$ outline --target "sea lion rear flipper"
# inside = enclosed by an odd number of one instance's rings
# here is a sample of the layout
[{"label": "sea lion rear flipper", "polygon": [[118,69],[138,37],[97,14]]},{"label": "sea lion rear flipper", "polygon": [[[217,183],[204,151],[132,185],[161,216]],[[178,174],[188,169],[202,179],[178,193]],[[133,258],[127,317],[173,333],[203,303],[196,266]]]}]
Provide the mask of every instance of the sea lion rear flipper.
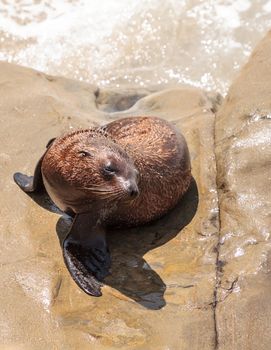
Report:
[{"label": "sea lion rear flipper", "polygon": [[34,176],[28,176],[24,174],[18,172],[13,175],[14,180],[17,185],[25,192],[29,193],[38,192],[42,191],[44,188],[43,180],[42,179],[41,166],[43,158],[49,148],[55,139],[56,138],[51,138],[53,139],[50,139],[46,146],[46,148],[47,148],[45,152],[39,160],[37,164],[34,172]]},{"label": "sea lion rear flipper", "polygon": [[110,255],[106,243],[105,231],[102,227],[93,223],[93,219],[90,212],[86,214],[77,214],[74,220],[68,235],[63,243],[63,254],[65,263],[73,279],[83,291],[92,296],[101,296],[101,282],[109,272],[110,264],[111,264]]}]

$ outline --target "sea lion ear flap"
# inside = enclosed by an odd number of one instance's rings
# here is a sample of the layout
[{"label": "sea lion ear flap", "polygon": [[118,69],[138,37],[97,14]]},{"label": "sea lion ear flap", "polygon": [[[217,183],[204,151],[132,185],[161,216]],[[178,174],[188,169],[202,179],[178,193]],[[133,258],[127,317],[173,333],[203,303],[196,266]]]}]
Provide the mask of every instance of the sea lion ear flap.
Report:
[{"label": "sea lion ear flap", "polygon": [[109,252],[107,248],[105,237],[105,231],[101,226],[93,224],[91,213],[84,214],[78,214],[76,215],[71,228],[63,243],[63,255],[65,263],[73,279],[82,290],[86,293],[93,296],[101,296],[101,282],[109,272],[111,261]]},{"label": "sea lion ear flap", "polygon": [[56,139],[57,138],[53,138],[49,140],[46,146],[47,150],[49,148]]},{"label": "sea lion ear flap", "polygon": [[35,168],[34,175],[32,176],[28,176],[24,174],[18,172],[13,175],[13,178],[15,182],[23,191],[27,193],[40,192],[44,190],[44,186],[42,178],[41,167],[42,162],[43,158],[55,139],[56,138],[51,138],[53,139],[50,139],[46,146],[47,149],[39,160]]}]

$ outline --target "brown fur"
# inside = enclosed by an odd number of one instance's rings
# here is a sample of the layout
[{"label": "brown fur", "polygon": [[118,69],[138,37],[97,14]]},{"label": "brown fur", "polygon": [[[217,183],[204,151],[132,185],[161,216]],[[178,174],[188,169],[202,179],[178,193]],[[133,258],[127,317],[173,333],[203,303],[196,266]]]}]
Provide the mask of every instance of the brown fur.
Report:
[{"label": "brown fur", "polygon": [[[57,139],[46,153],[42,162],[42,173],[45,186],[49,194],[59,207],[65,210],[71,210],[77,213],[100,210],[100,222],[106,225],[132,226],[148,222],[161,216],[174,207],[188,188],[191,180],[191,169],[188,149],[184,137],[170,124],[164,120],[153,117],[131,117],[118,120],[108,124],[102,128],[95,128],[77,131]],[[107,179],[103,174],[103,166],[108,162],[115,164],[122,179],[126,180],[139,188],[139,194],[137,198],[131,199],[116,175]],[[81,153],[83,151],[89,152],[87,156]]]}]

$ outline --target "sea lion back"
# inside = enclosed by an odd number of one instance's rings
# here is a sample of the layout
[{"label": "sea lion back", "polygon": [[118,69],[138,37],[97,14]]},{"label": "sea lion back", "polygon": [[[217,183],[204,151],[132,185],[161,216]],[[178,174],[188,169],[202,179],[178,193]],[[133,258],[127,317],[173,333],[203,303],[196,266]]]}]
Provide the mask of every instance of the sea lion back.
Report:
[{"label": "sea lion back", "polygon": [[189,153],[186,142],[183,136],[173,125],[162,119],[154,117],[130,117],[114,121],[106,125],[105,129],[108,133],[129,155],[133,160],[135,165],[139,171],[139,188],[140,194],[138,198],[128,204],[120,205],[117,213],[110,220],[116,224],[132,226],[138,224],[143,224],[160,217],[176,205],[189,186],[191,179],[191,170]]}]

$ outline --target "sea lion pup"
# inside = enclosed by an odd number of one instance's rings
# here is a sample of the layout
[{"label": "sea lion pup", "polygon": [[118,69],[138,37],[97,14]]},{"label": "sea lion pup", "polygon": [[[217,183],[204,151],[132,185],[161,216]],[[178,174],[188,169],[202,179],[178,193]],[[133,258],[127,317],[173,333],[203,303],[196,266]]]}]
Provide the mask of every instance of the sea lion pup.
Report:
[{"label": "sea lion pup", "polygon": [[110,255],[106,244],[105,229],[110,226],[126,227],[144,224],[160,217],[174,207],[189,187],[191,179],[191,170],[189,153],[185,139],[178,130],[165,120],[154,117],[129,117],[114,121],[104,126],[76,131],[49,141],[46,151],[37,164],[34,175],[29,177],[20,173],[14,173],[14,181],[26,192],[33,192],[45,189],[52,200],[60,209],[74,217],[73,223],[69,232],[63,243],[63,254],[66,265],[75,282],[88,294],[96,296],[101,296],[101,282],[108,273],[110,265]]}]

